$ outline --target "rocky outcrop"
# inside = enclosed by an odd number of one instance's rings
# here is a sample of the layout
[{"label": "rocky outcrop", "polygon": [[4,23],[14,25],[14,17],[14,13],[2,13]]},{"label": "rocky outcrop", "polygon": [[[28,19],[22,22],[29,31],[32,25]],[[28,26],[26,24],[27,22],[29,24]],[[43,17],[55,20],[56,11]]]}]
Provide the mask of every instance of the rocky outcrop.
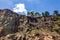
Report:
[{"label": "rocky outcrop", "polygon": [[10,10],[6,9],[2,10],[0,10],[0,27],[2,28],[3,27],[6,31],[5,30],[6,34],[10,33],[15,32],[18,30],[17,26],[18,22],[17,24],[18,18],[18,14],[15,13]]},{"label": "rocky outcrop", "polygon": [[[32,17],[18,14],[8,9],[3,9],[5,10],[0,10],[0,40],[60,40],[60,29],[59,22],[58,24],[60,17],[59,19],[57,15],[53,16],[55,15],[47,17]],[[47,31],[45,31],[46,28]],[[57,27],[56,28],[56,26],[57,26]],[[37,30],[38,30],[38,31],[37,32]],[[40,31],[39,32],[39,30],[40,30]]]},{"label": "rocky outcrop", "polygon": [[19,31],[18,33],[12,34],[7,35],[3,37],[0,37],[0,40],[60,40],[60,36],[53,36],[49,34],[42,34],[44,33],[40,34],[38,33],[33,35],[21,33]]}]

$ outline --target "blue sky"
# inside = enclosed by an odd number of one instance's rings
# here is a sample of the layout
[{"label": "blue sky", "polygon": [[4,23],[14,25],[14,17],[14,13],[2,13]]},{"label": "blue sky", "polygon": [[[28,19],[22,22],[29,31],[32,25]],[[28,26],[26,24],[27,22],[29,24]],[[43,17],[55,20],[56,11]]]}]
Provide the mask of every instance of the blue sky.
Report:
[{"label": "blue sky", "polygon": [[5,8],[13,10],[14,7],[15,9],[15,5],[18,4],[24,4],[26,10],[29,11],[34,11],[42,13],[42,12],[47,11],[48,11],[52,14],[54,10],[58,10],[60,14],[60,0],[0,0],[0,9],[7,9]]}]

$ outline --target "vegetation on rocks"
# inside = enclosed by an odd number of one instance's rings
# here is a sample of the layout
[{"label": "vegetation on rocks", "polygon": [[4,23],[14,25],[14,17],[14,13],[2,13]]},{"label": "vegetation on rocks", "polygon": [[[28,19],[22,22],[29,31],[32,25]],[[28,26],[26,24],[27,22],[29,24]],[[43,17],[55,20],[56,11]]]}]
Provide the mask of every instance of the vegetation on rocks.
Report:
[{"label": "vegetation on rocks", "polygon": [[0,10],[0,40],[60,40],[60,15],[58,11],[56,9],[53,13],[53,15],[49,15],[51,14],[47,11],[43,12],[42,15],[40,13],[32,11],[33,12],[28,12],[27,14],[28,16],[18,14],[8,9],[3,9],[5,10]]}]

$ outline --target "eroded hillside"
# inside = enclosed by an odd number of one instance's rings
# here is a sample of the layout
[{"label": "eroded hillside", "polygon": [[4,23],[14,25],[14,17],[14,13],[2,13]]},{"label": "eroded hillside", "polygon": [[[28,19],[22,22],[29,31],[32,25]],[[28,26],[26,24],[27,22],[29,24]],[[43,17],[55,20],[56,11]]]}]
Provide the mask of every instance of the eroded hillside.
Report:
[{"label": "eroded hillside", "polygon": [[0,10],[0,40],[60,40],[60,15],[54,15],[46,17],[33,17],[22,15],[15,13],[12,11],[8,9],[3,9],[5,10]]}]

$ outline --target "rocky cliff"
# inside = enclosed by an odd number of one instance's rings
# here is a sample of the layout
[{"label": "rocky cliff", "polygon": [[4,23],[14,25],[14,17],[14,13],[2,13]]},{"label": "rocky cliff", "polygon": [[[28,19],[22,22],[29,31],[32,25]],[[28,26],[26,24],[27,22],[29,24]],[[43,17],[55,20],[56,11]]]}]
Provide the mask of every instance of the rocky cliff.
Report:
[{"label": "rocky cliff", "polygon": [[2,9],[4,10],[0,10],[0,40],[60,40],[60,16],[58,15],[54,15],[46,17],[32,17],[18,14],[8,9]]}]

